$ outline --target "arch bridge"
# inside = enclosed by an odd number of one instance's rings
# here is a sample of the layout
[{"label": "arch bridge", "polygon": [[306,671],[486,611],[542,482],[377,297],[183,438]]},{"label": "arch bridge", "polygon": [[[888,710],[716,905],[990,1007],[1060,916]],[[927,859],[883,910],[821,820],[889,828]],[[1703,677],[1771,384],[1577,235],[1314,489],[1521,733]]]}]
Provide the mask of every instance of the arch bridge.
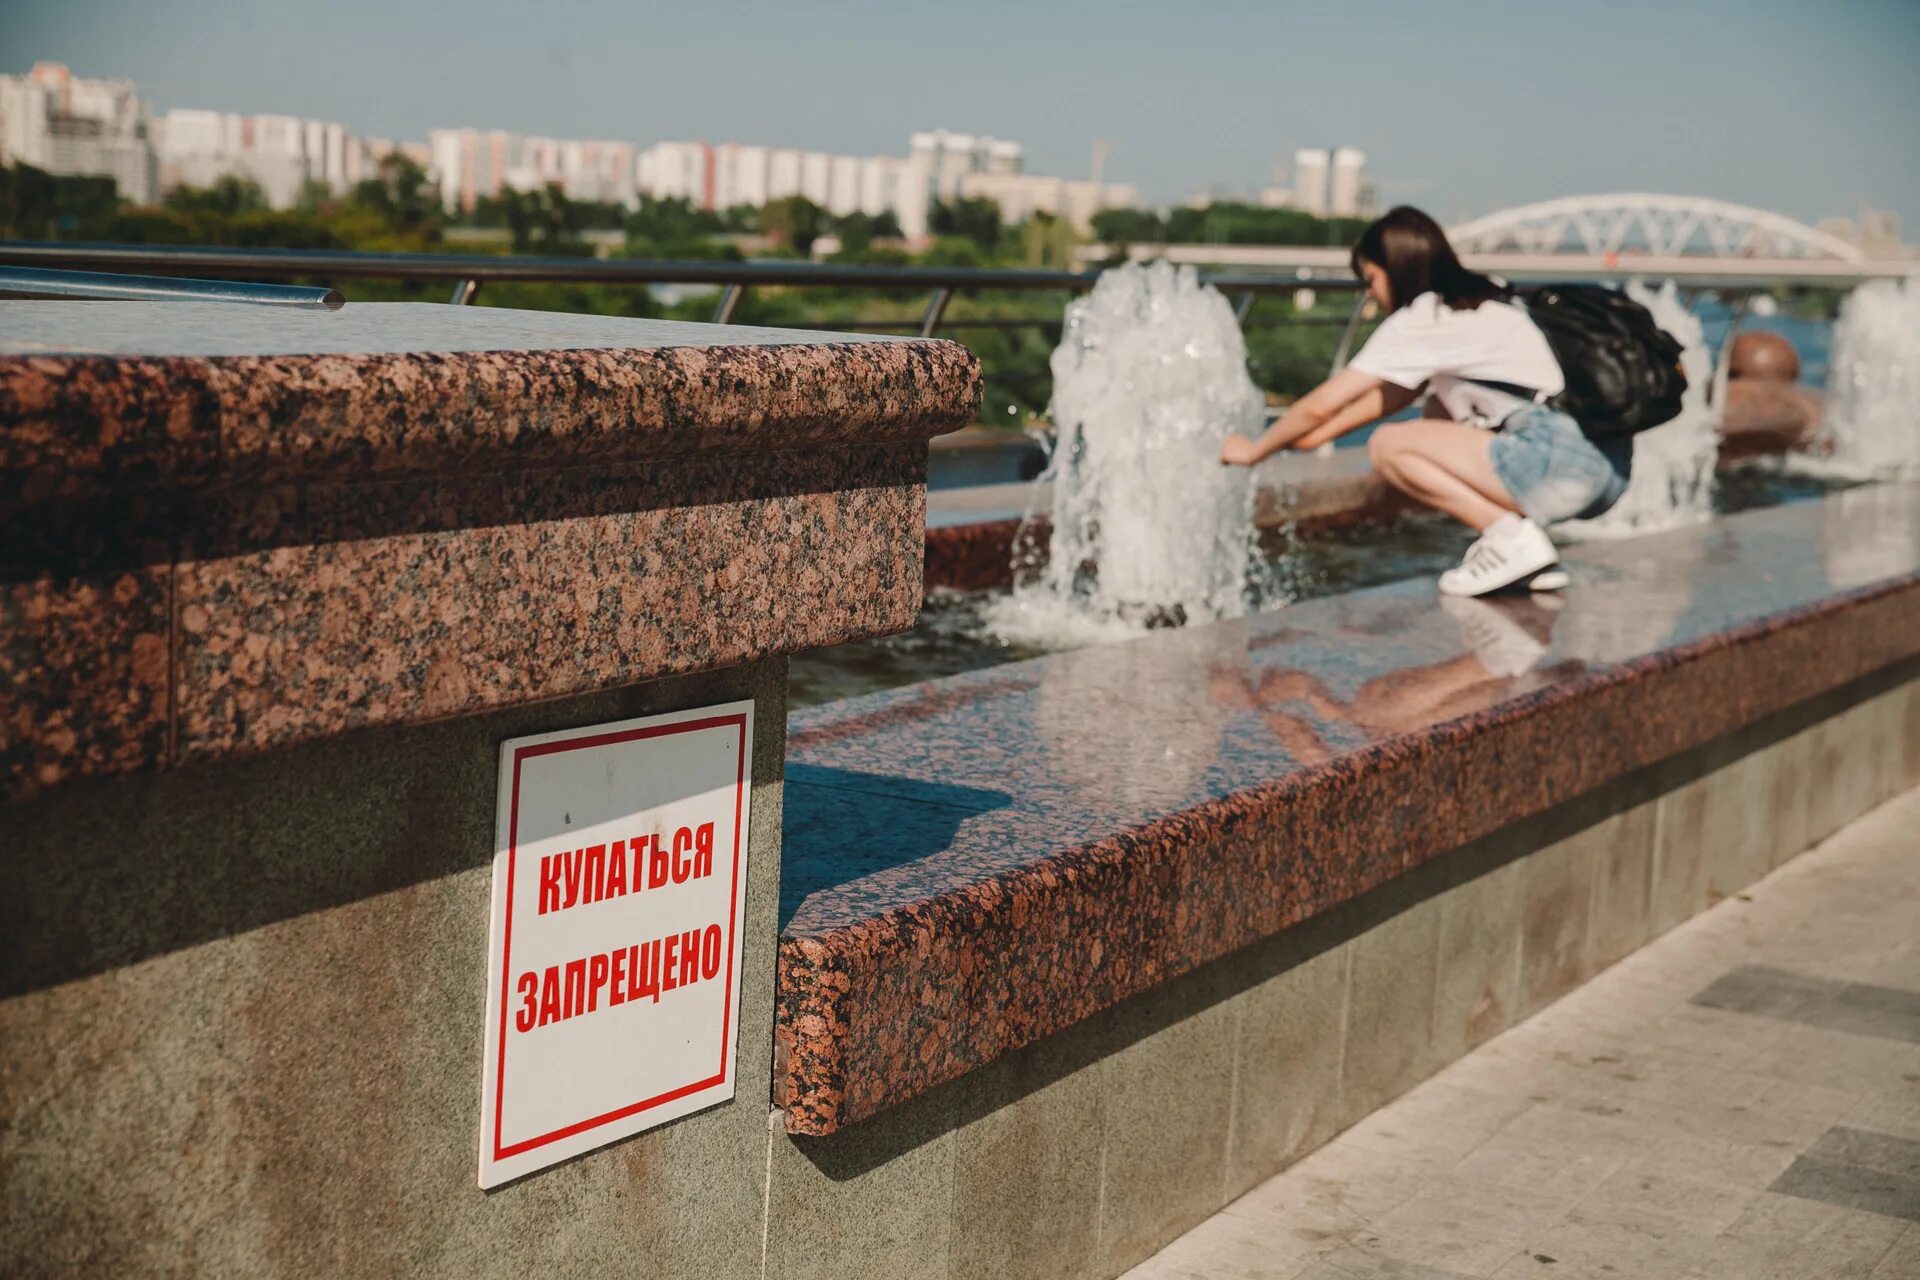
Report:
[{"label": "arch bridge", "polygon": [[1777,213],[1703,197],[1632,193],[1566,197],[1502,210],[1449,229],[1448,236],[1460,252],[1612,255],[1632,253],[1656,257],[1697,257],[1865,261],[1865,255],[1854,245]]}]

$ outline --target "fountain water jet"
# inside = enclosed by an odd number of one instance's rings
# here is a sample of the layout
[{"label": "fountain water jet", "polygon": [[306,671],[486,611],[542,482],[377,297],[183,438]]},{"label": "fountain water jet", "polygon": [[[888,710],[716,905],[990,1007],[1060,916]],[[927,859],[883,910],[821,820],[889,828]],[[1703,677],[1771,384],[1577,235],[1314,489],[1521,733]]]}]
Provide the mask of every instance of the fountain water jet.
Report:
[{"label": "fountain water jet", "polygon": [[1835,325],[1822,432],[1830,452],[1822,462],[1840,475],[1862,478],[1903,478],[1920,474],[1920,435],[1912,421],[1915,403],[1920,400],[1920,279],[1869,281],[1850,294]]},{"label": "fountain water jet", "polygon": [[1631,479],[1627,491],[1615,506],[1595,519],[1567,521],[1555,526],[1555,533],[1575,540],[1625,537],[1707,521],[1712,515],[1713,487],[1719,448],[1719,412],[1708,403],[1712,364],[1699,321],[1682,303],[1672,280],[1654,291],[1635,281],[1627,284],[1627,294],[1650,310],[1657,324],[1683,345],[1682,361],[1688,381],[1680,414],[1671,421],[1635,436]]},{"label": "fountain water jet", "polygon": [[1062,342],[1052,356],[1052,415],[1058,432],[1044,480],[1051,481],[1051,533],[1045,565],[1017,565],[1014,591],[990,610],[989,626],[1004,638],[1048,645],[1106,638],[1148,626],[1217,620],[1246,612],[1252,541],[1252,480],[1248,470],[1220,466],[1217,450],[1228,432],[1258,434],[1263,424],[1263,399],[1247,374],[1245,341],[1228,302],[1215,290],[1199,283],[1192,267],[1128,264],[1105,272],[1088,296],[1069,305]]}]

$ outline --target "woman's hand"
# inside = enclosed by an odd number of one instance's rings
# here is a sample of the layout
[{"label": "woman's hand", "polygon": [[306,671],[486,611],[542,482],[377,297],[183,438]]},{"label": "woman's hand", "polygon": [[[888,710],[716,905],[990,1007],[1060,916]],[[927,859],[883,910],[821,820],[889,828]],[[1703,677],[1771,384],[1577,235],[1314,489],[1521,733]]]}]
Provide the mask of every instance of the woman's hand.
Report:
[{"label": "woman's hand", "polygon": [[1225,465],[1254,466],[1262,460],[1263,455],[1257,442],[1239,433],[1229,435],[1222,444],[1220,461]]}]

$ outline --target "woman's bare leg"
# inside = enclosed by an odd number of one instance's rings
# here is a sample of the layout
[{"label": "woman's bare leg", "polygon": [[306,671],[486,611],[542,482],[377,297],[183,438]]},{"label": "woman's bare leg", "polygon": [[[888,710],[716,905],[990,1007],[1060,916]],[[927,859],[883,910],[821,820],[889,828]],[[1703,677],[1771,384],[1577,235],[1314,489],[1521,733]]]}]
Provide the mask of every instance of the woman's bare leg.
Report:
[{"label": "woman's bare leg", "polygon": [[1396,489],[1481,531],[1518,507],[1493,470],[1488,452],[1492,433],[1477,427],[1438,421],[1383,423],[1368,440],[1369,456],[1378,474]]}]

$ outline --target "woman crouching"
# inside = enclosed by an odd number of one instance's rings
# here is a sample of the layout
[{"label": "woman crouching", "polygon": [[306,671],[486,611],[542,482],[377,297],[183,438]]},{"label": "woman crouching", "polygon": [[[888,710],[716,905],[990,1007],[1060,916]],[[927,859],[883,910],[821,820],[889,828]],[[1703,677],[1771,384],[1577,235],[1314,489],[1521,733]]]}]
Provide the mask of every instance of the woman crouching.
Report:
[{"label": "woman crouching", "polygon": [[1403,205],[1370,224],[1352,251],[1352,267],[1386,317],[1349,365],[1295,403],[1257,440],[1231,435],[1222,446],[1222,462],[1250,466],[1285,447],[1308,449],[1394,413],[1426,395],[1423,420],[1381,424],[1368,441],[1369,458],[1383,479],[1400,491],[1480,532],[1458,567],[1440,575],[1439,590],[1450,595],[1473,596],[1516,586],[1551,591],[1568,583],[1544,524],[1600,515],[1626,491],[1632,453],[1631,435],[1593,440],[1572,417],[1543,403],[1566,387],[1562,370],[1542,332],[1501,283],[1464,267],[1434,219]]}]

